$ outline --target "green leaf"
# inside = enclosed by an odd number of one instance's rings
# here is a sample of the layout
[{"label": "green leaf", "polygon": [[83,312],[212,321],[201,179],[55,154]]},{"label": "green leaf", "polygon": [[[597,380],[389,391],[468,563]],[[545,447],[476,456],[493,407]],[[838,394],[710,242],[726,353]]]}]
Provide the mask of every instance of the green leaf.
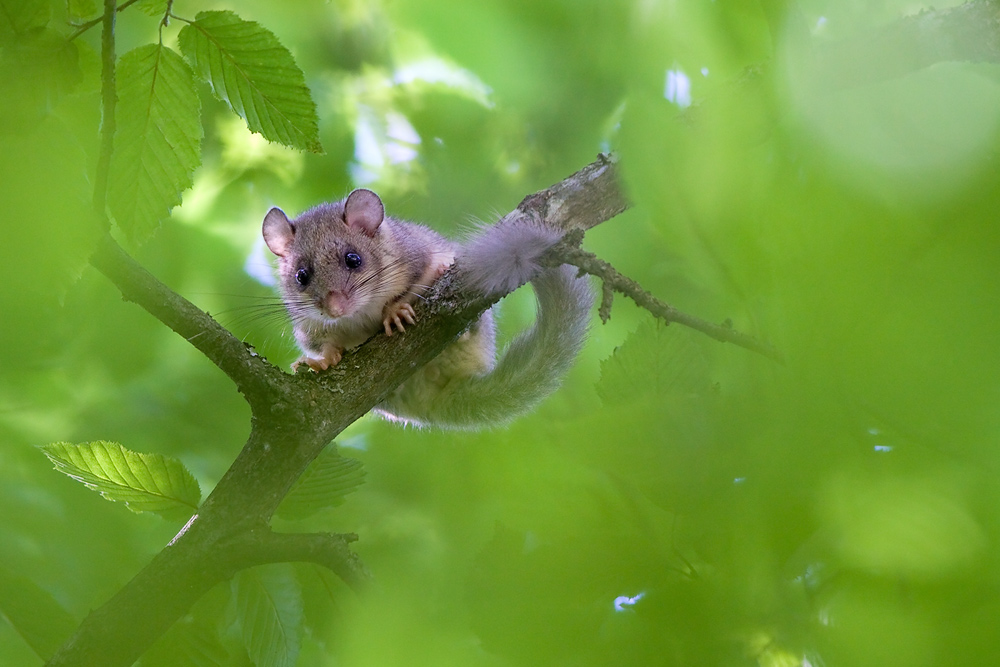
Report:
[{"label": "green leaf", "polygon": [[139,0],[136,5],[137,8],[144,13],[151,16],[161,16],[166,14],[168,6],[168,0]]},{"label": "green leaf", "polygon": [[345,496],[354,491],[364,482],[365,472],[360,461],[340,456],[335,449],[329,449],[317,457],[293,486],[280,505],[276,513],[281,518],[293,520],[305,518],[321,510],[335,507],[343,503]]},{"label": "green leaf", "polygon": [[[28,160],[6,161],[0,166],[0,182],[4,184],[3,207],[8,220],[31,220],[32,224],[10,224],[5,226],[4,246],[18,250],[10,253],[0,265],[0,312],[19,312],[19,317],[10,319],[0,336],[0,342],[8,359],[5,371],[12,370],[10,361],[31,363],[19,356],[18,349],[33,349],[28,341],[20,340],[11,333],[51,325],[40,304],[55,305],[82,272],[100,237],[101,229],[92,207],[92,186],[87,176],[88,157],[76,138],[61,120],[49,115],[29,131],[8,135],[0,131],[0,154],[10,156],[32,156]],[[47,276],[41,284],[35,277],[39,271]],[[12,99],[3,111],[8,111],[18,103]],[[9,119],[0,110],[0,119]]]},{"label": "green leaf", "polygon": [[70,18],[74,20],[86,19],[98,13],[98,8],[96,0],[67,0],[67,12]]},{"label": "green leaf", "polygon": [[262,134],[267,140],[314,152],[322,152],[318,134],[318,122],[316,108],[302,73],[291,54],[279,41],[275,35],[257,23],[246,21],[230,11],[208,11],[197,14],[196,21],[182,28],[178,38],[180,49],[192,64],[198,75],[211,85],[217,97],[228,103],[235,112],[245,119],[251,131]]},{"label": "green leaf", "polygon": [[596,390],[607,405],[625,405],[669,395],[682,396],[705,394],[712,388],[711,368],[704,347],[705,343],[694,333],[677,326],[667,327],[657,322],[644,322],[612,355],[601,364],[601,378]]},{"label": "green leaf", "polygon": [[59,471],[83,483],[109,500],[123,502],[134,512],[155,512],[167,518],[187,518],[197,509],[201,496],[199,485],[192,475],[179,460],[157,454],[145,454],[132,451],[117,443],[99,441],[77,445],[56,443],[41,448]]},{"label": "green leaf", "polygon": [[21,34],[33,29],[44,27],[48,24],[51,14],[50,4],[49,0],[0,0],[0,34],[11,33]]},{"label": "green leaf", "polygon": [[61,99],[73,92],[84,78],[79,63],[79,52],[75,42],[69,42],[57,31],[45,28],[7,37],[0,48],[0,90],[4,90],[4,103],[0,109],[0,134],[21,135],[51,115]]},{"label": "green leaf", "polygon": [[299,652],[303,605],[301,592],[293,567],[289,564],[271,564],[241,571],[233,580],[237,617],[245,647],[254,664],[260,667],[290,667],[295,664]]},{"label": "green leaf", "polygon": [[171,209],[181,201],[181,193],[191,185],[194,170],[200,163],[200,144],[202,133],[200,118],[200,103],[191,69],[177,53],[161,45],[147,45],[133,50],[122,57],[118,69],[118,102],[116,116],[116,131],[109,187],[109,205],[119,226],[137,243],[148,238]]},{"label": "green leaf", "polygon": [[40,658],[47,660],[72,633],[78,623],[50,594],[28,578],[14,574],[0,567],[0,614],[25,641]]}]

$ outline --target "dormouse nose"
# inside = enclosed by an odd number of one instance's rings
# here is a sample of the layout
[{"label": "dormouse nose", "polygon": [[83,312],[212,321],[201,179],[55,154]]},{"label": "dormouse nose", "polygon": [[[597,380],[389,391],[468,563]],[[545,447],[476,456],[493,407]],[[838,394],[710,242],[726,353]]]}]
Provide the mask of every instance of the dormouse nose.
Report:
[{"label": "dormouse nose", "polygon": [[337,290],[330,290],[326,296],[324,302],[325,309],[330,316],[335,318],[344,316],[349,312],[349,300],[347,296],[344,292]]}]

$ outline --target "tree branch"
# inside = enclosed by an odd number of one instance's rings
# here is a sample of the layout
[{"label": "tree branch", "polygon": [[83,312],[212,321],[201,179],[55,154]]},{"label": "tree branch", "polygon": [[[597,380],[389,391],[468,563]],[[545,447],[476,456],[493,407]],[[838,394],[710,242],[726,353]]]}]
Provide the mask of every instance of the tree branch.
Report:
[{"label": "tree branch", "polygon": [[89,261],[116,286],[126,300],[136,303],[184,338],[228,375],[253,408],[273,401],[283,373],[255,353],[251,347],[241,342],[209,315],[159,281],[127,254],[110,236],[106,235]]},{"label": "tree branch", "polygon": [[[121,292],[123,297],[141,306],[191,343],[224,371],[230,377],[252,406],[271,400],[276,377],[281,373],[267,364],[208,315],[168,288],[132,259],[108,234],[104,236],[90,260],[91,264],[105,275]],[[96,171],[93,200],[95,212],[108,228],[106,208],[109,172],[113,151],[117,100],[116,83],[115,27],[117,11],[132,3],[128,1],[116,9],[116,0],[104,0],[102,38],[102,115],[100,150]]]},{"label": "tree branch", "polygon": [[515,217],[524,216],[567,232],[574,229],[587,230],[611,219],[627,209],[629,205],[621,189],[615,160],[610,156],[601,154],[597,160],[569,177],[547,189],[526,197],[512,213],[505,216],[498,224]]},{"label": "tree branch", "polygon": [[606,321],[610,316],[611,289],[632,298],[635,303],[666,323],[678,323],[701,332],[721,342],[728,342],[763,355],[779,362],[783,362],[783,357],[775,348],[733,328],[729,322],[717,325],[679,310],[653,296],[642,288],[638,283],[615,270],[613,266],[594,255],[577,247],[578,241],[568,238],[551,250],[548,262],[552,265],[570,264],[579,268],[585,273],[599,277],[604,286],[601,310],[602,320]]},{"label": "tree branch", "polygon": [[349,545],[358,539],[357,534],[313,533],[275,533],[266,526],[262,526],[259,530],[243,533],[239,541],[233,543],[234,553],[242,554],[239,560],[234,559],[234,572],[249,567],[271,563],[302,562],[314,563],[329,569],[355,591],[360,591],[371,578],[370,574],[355,554],[349,550]]}]

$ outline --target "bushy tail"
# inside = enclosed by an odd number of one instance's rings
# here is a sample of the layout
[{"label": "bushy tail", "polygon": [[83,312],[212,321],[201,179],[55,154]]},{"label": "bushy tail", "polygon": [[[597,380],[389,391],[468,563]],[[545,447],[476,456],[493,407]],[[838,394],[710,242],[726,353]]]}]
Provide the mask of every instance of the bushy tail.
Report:
[{"label": "bushy tail", "polygon": [[534,325],[511,342],[491,371],[481,375],[453,378],[413,415],[395,415],[406,421],[460,429],[502,425],[531,410],[544,398],[556,390],[581,348],[585,339],[593,296],[588,280],[578,277],[574,267],[543,268],[537,263],[543,252],[559,239],[559,232],[534,224],[505,225],[501,224],[486,229],[463,245],[457,259],[459,274],[463,283],[487,293],[508,292],[530,279],[537,298],[537,313]]}]

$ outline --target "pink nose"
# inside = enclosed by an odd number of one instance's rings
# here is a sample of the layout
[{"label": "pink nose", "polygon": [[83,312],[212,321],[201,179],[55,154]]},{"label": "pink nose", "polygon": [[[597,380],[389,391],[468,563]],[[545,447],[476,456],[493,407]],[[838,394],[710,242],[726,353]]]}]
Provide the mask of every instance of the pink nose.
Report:
[{"label": "pink nose", "polygon": [[349,299],[345,293],[337,291],[331,291],[327,296],[325,302],[325,309],[330,316],[335,318],[345,316],[349,311]]}]

